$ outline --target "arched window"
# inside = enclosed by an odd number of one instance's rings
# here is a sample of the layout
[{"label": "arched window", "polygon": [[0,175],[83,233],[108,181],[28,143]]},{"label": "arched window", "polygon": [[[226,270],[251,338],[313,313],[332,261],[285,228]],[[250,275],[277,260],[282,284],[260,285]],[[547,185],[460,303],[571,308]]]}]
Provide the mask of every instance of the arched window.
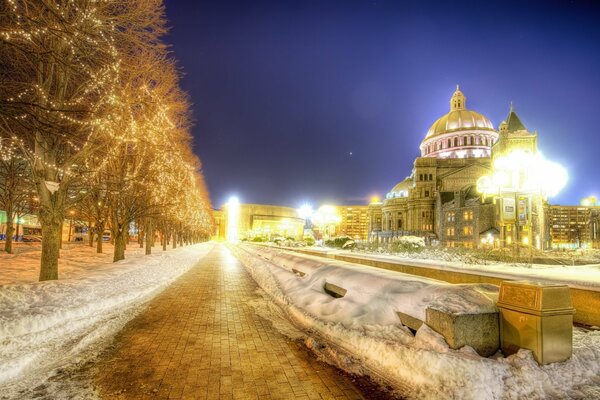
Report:
[{"label": "arched window", "polygon": [[454,147],[457,147],[459,144],[458,139],[456,136],[454,139]]},{"label": "arched window", "polygon": [[452,147],[452,144],[451,139],[448,139],[447,142],[447,146],[448,148]]}]

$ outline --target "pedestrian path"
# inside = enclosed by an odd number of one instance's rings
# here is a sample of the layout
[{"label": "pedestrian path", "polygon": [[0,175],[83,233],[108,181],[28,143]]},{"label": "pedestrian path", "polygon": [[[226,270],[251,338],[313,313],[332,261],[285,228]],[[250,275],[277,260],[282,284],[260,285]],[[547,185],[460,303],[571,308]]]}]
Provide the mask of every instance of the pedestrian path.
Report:
[{"label": "pedestrian path", "polygon": [[95,382],[102,398],[199,399],[358,399],[364,398],[348,378],[332,367],[319,361],[300,343],[291,341],[275,330],[269,322],[256,315],[248,301],[257,298],[257,286],[236,258],[222,245],[217,245],[205,258],[158,296],[117,335],[113,348],[98,361]]}]

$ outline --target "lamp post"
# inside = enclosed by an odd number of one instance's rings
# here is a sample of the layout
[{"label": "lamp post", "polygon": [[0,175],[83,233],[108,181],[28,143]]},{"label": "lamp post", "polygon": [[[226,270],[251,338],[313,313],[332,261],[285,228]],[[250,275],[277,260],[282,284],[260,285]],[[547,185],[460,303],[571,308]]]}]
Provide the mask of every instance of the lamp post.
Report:
[{"label": "lamp post", "polygon": [[[533,216],[534,199],[541,202],[536,206],[540,209],[542,201],[557,194],[566,184],[568,177],[565,169],[558,164],[546,159],[539,153],[533,153],[520,150],[515,150],[494,159],[492,173],[480,178],[477,183],[477,191],[483,195],[483,199],[491,196],[495,202],[499,201],[500,208],[501,240],[504,240],[504,245],[513,244],[517,253],[520,245],[529,246],[531,256],[534,243],[533,228]],[[507,226],[511,226],[511,235],[507,237]],[[527,236],[521,236],[521,230],[527,230]],[[538,217],[541,210],[537,209]],[[543,247],[538,243],[538,247]]]}]

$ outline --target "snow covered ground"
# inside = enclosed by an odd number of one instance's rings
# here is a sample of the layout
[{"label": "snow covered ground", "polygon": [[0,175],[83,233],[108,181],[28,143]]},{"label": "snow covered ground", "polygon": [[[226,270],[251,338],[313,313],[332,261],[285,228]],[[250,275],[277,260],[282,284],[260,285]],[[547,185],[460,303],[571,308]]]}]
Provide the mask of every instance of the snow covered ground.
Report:
[{"label": "snow covered ground", "polygon": [[[81,277],[90,272],[105,268],[111,268],[113,256],[113,246],[109,243],[103,243],[103,254],[96,254],[96,247],[91,247],[81,242],[79,243],[64,243],[59,262],[59,279],[69,279]],[[8,254],[0,251],[0,284],[25,283],[37,282],[39,277],[39,264],[41,249],[40,243],[19,243],[14,250],[14,254]],[[132,243],[127,247],[126,254],[127,259],[142,257],[146,251],[136,243]],[[158,245],[153,248],[153,253],[162,252],[162,248]]]},{"label": "snow covered ground", "polygon": [[473,272],[504,279],[516,279],[523,280],[528,279],[540,281],[559,282],[567,284],[571,287],[590,290],[600,290],[600,264],[577,265],[573,266],[537,264],[530,265],[493,262],[485,264],[476,264],[469,262],[464,262],[459,259],[447,260],[429,260],[407,255],[376,254],[354,251],[325,249],[316,247],[311,247],[306,250],[318,252],[324,255],[332,254],[346,255],[387,262],[398,262],[407,265],[461,272]]},{"label": "snow covered ground", "polygon": [[3,282],[11,281],[15,283],[0,285],[0,398],[22,398],[31,396],[31,388],[44,383],[52,376],[71,365],[85,361],[103,348],[117,331],[138,312],[143,304],[169,285],[172,281],[195,265],[213,248],[212,242],[163,251],[155,248],[152,255],[142,256],[140,250],[129,251],[126,260],[115,263],[109,262],[112,256],[109,248],[106,255],[95,255],[90,247],[82,246],[74,247],[63,252],[61,256],[60,281],[35,282],[37,273],[36,249],[13,256],[4,255],[0,260],[0,276]]},{"label": "snow covered ground", "polygon": [[[291,321],[307,335],[306,343],[335,364],[352,372],[368,374],[390,385],[403,396],[408,398],[517,399],[571,398],[575,399],[600,398],[600,331],[590,331],[574,328],[573,357],[566,362],[539,366],[529,351],[523,350],[509,357],[503,357],[501,353],[489,358],[480,357],[469,346],[458,350],[451,350],[442,337],[424,325],[414,335],[400,324],[395,312],[400,311],[422,319],[427,306],[460,312],[487,311],[493,304],[498,288],[492,285],[452,285],[439,281],[388,271],[380,271],[358,267],[338,261],[312,258],[264,247],[243,245],[231,248],[260,286]],[[335,298],[322,291],[325,281],[349,289],[343,298]]]}]

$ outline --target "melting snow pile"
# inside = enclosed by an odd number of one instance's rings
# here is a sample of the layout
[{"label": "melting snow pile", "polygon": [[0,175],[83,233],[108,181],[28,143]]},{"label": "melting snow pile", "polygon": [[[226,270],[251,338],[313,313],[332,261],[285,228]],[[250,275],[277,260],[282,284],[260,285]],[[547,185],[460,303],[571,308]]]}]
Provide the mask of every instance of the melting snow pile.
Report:
[{"label": "melting snow pile", "polygon": [[[505,359],[500,353],[490,358],[481,357],[467,346],[458,350],[450,349],[443,338],[424,324],[414,335],[400,323],[396,311],[424,320],[427,307],[455,313],[489,312],[495,310],[498,288],[493,285],[453,285],[440,281],[393,272],[358,266],[343,262],[295,255],[274,249],[244,245],[232,249],[258,283],[296,325],[309,333],[308,345],[313,340],[326,342],[337,357],[346,361],[334,360],[337,364],[356,371],[356,365],[396,388],[403,396],[411,398],[463,398],[467,399],[540,398],[585,398],[600,396],[600,331],[574,330],[573,357],[568,361],[540,367],[526,349]],[[323,290],[326,282],[348,290],[342,298],[334,298]]]},{"label": "melting snow pile", "polygon": [[193,266],[212,249],[213,244],[205,243],[119,262],[90,271],[80,278],[24,284],[0,285],[0,391],[17,390],[20,382],[30,380],[37,384],[54,369],[76,361],[80,353],[99,341],[111,336],[131,318],[142,303],[150,299],[174,280]]}]

